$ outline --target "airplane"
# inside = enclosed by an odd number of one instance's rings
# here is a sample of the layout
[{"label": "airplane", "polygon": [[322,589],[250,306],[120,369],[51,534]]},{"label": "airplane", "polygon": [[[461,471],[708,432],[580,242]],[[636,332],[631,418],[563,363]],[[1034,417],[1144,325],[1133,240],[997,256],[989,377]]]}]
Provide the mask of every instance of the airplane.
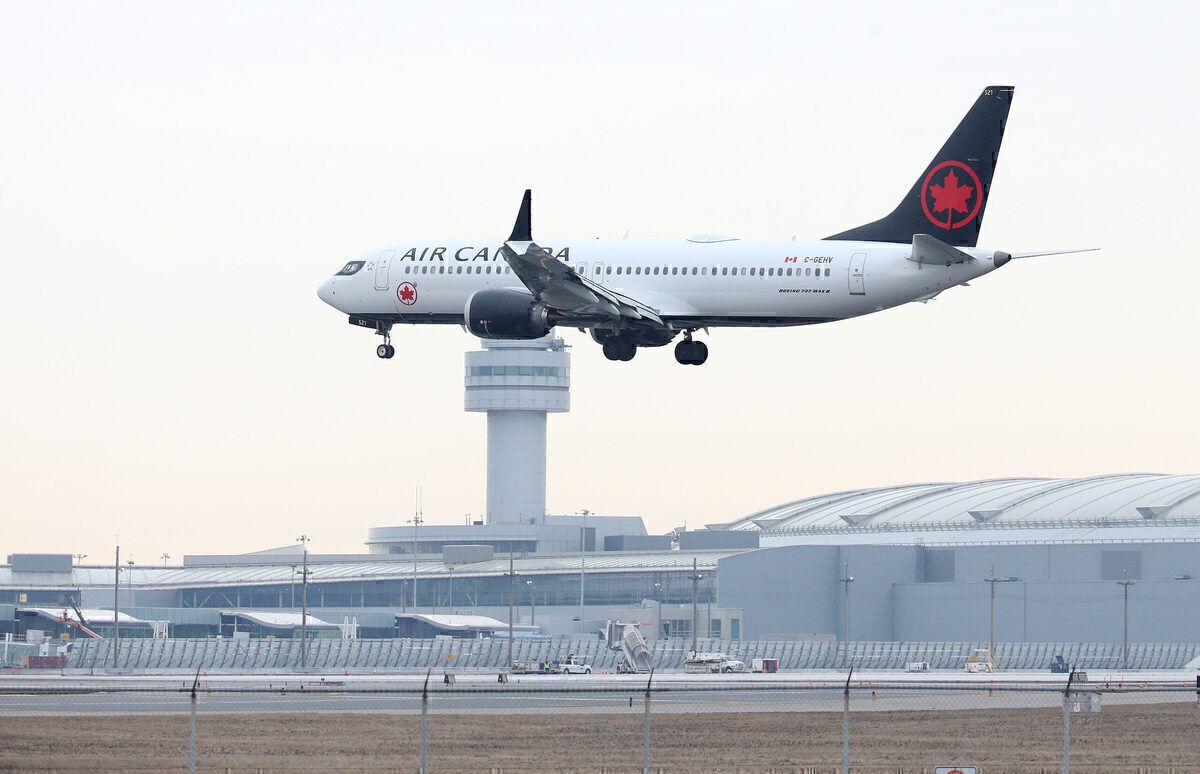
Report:
[{"label": "airplane", "polygon": [[353,259],[318,288],[319,298],[349,316],[350,324],[370,328],[383,338],[376,355],[387,360],[396,354],[389,335],[394,324],[455,324],[484,339],[537,339],[559,326],[586,329],[610,361],[631,361],[639,348],[664,346],[677,339],[674,355],[679,364],[701,365],[708,360],[708,346],[694,334],[718,327],[778,327],[825,323],[864,315],[911,302],[925,302],[952,287],[963,285],[1018,258],[1080,252],[1076,249],[1010,252],[976,247],[1014,91],[1012,86],[988,86],[894,210],[880,219],[815,241],[742,240],[731,236],[700,234],[677,240],[567,239],[536,243],[532,234],[530,190],[525,191],[511,235],[499,245],[487,239],[408,242],[374,250]]}]

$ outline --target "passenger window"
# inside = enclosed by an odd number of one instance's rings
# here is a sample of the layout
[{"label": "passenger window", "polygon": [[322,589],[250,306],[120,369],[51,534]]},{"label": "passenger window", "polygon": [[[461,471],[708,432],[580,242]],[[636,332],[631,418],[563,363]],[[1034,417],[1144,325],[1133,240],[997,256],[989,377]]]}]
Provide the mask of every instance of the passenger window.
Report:
[{"label": "passenger window", "polygon": [[792,276],[793,272],[794,271],[790,268],[789,267],[786,271],[786,275],[788,276]]},{"label": "passenger window", "polygon": [[722,268],[721,272],[723,276],[727,275],[728,269],[726,268]]},{"label": "passenger window", "polygon": [[659,273],[659,266],[658,268],[657,266],[653,268],[653,273],[654,275],[658,275]]},{"label": "passenger window", "polygon": [[641,273],[641,267],[635,267],[635,274],[640,275]]},{"label": "passenger window", "polygon": [[490,265],[485,268],[485,273],[487,274],[491,274],[492,272],[492,268]]},{"label": "passenger window", "polygon": [[623,274],[622,273],[622,267],[617,267],[617,269],[616,273],[619,275]]},{"label": "passenger window", "polygon": [[740,271],[741,276],[745,276],[748,270],[744,267],[742,267]]},{"label": "passenger window", "polygon": [[828,268],[827,267],[824,271],[824,276],[826,276],[826,277],[830,276],[830,269]]},{"label": "passenger window", "polygon": [[750,271],[750,276],[755,276],[756,272],[756,268],[751,266]]},{"label": "passenger window", "polygon": [[613,267],[610,266],[606,267],[605,274],[607,275],[611,275],[612,273],[612,268]]}]

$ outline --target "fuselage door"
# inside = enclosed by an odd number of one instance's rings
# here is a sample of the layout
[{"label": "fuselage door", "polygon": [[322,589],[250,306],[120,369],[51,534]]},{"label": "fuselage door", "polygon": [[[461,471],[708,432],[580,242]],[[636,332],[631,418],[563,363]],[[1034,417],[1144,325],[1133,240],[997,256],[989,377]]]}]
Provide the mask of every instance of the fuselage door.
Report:
[{"label": "fuselage door", "polygon": [[596,284],[604,284],[605,262],[594,262],[592,269],[592,273],[590,277]]},{"label": "fuselage door", "polygon": [[390,264],[395,255],[396,250],[384,250],[380,256],[376,264],[375,281],[375,286],[376,290],[388,290],[389,286],[389,270]]},{"label": "fuselage door", "polygon": [[854,253],[851,259],[849,270],[849,291],[851,295],[865,295],[865,287],[864,280],[866,253]]}]

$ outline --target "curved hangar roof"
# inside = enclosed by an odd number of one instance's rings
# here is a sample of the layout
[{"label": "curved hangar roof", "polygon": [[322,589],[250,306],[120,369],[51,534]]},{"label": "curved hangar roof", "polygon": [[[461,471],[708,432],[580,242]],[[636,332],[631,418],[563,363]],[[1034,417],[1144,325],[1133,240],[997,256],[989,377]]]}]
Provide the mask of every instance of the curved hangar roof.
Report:
[{"label": "curved hangar roof", "polygon": [[779,505],[713,528],[731,530],[756,530],[782,535],[793,534],[870,531],[874,532],[984,528],[1073,528],[1136,523],[1148,525],[1167,524],[1200,524],[1200,475],[1172,475],[1129,473],[1074,479],[1011,478],[952,483],[925,483],[846,491],[810,497]]}]

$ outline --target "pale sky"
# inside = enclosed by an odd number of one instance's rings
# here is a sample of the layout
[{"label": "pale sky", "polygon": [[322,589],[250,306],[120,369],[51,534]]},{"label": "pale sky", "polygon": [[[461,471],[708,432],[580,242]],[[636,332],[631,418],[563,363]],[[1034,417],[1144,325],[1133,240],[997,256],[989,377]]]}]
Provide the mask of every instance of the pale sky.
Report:
[{"label": "pale sky", "polygon": [[651,532],[724,521],[794,498],[845,488],[1016,475],[1077,476],[1126,471],[1200,472],[1196,226],[1200,216],[1200,110],[1192,90],[1200,15],[1194,3],[1037,2],[975,3],[215,3],[0,3],[0,255],[6,268],[0,312],[0,553],[60,550],[107,562],[115,535],[139,563],[187,553],[255,551],[309,534],[316,552],[361,552],[368,528],[407,520],[419,484],[428,522],[455,523],[484,509],[484,416],[463,413],[463,352],[477,342],[457,327],[397,327],[395,360],[377,360],[374,337],[316,299],[316,286],[352,255],[399,240],[507,236],[523,188],[535,189],[534,235],[680,238],[699,231],[763,238],[820,238],[890,212],[986,84],[1017,86],[980,245],[1008,251],[1096,245],[1102,252],[1019,261],[936,300],[844,322],[798,329],[712,331],[705,367],[679,367],[666,347],[614,365],[586,336],[571,330],[574,411],[550,418],[550,511],[643,515]]}]

